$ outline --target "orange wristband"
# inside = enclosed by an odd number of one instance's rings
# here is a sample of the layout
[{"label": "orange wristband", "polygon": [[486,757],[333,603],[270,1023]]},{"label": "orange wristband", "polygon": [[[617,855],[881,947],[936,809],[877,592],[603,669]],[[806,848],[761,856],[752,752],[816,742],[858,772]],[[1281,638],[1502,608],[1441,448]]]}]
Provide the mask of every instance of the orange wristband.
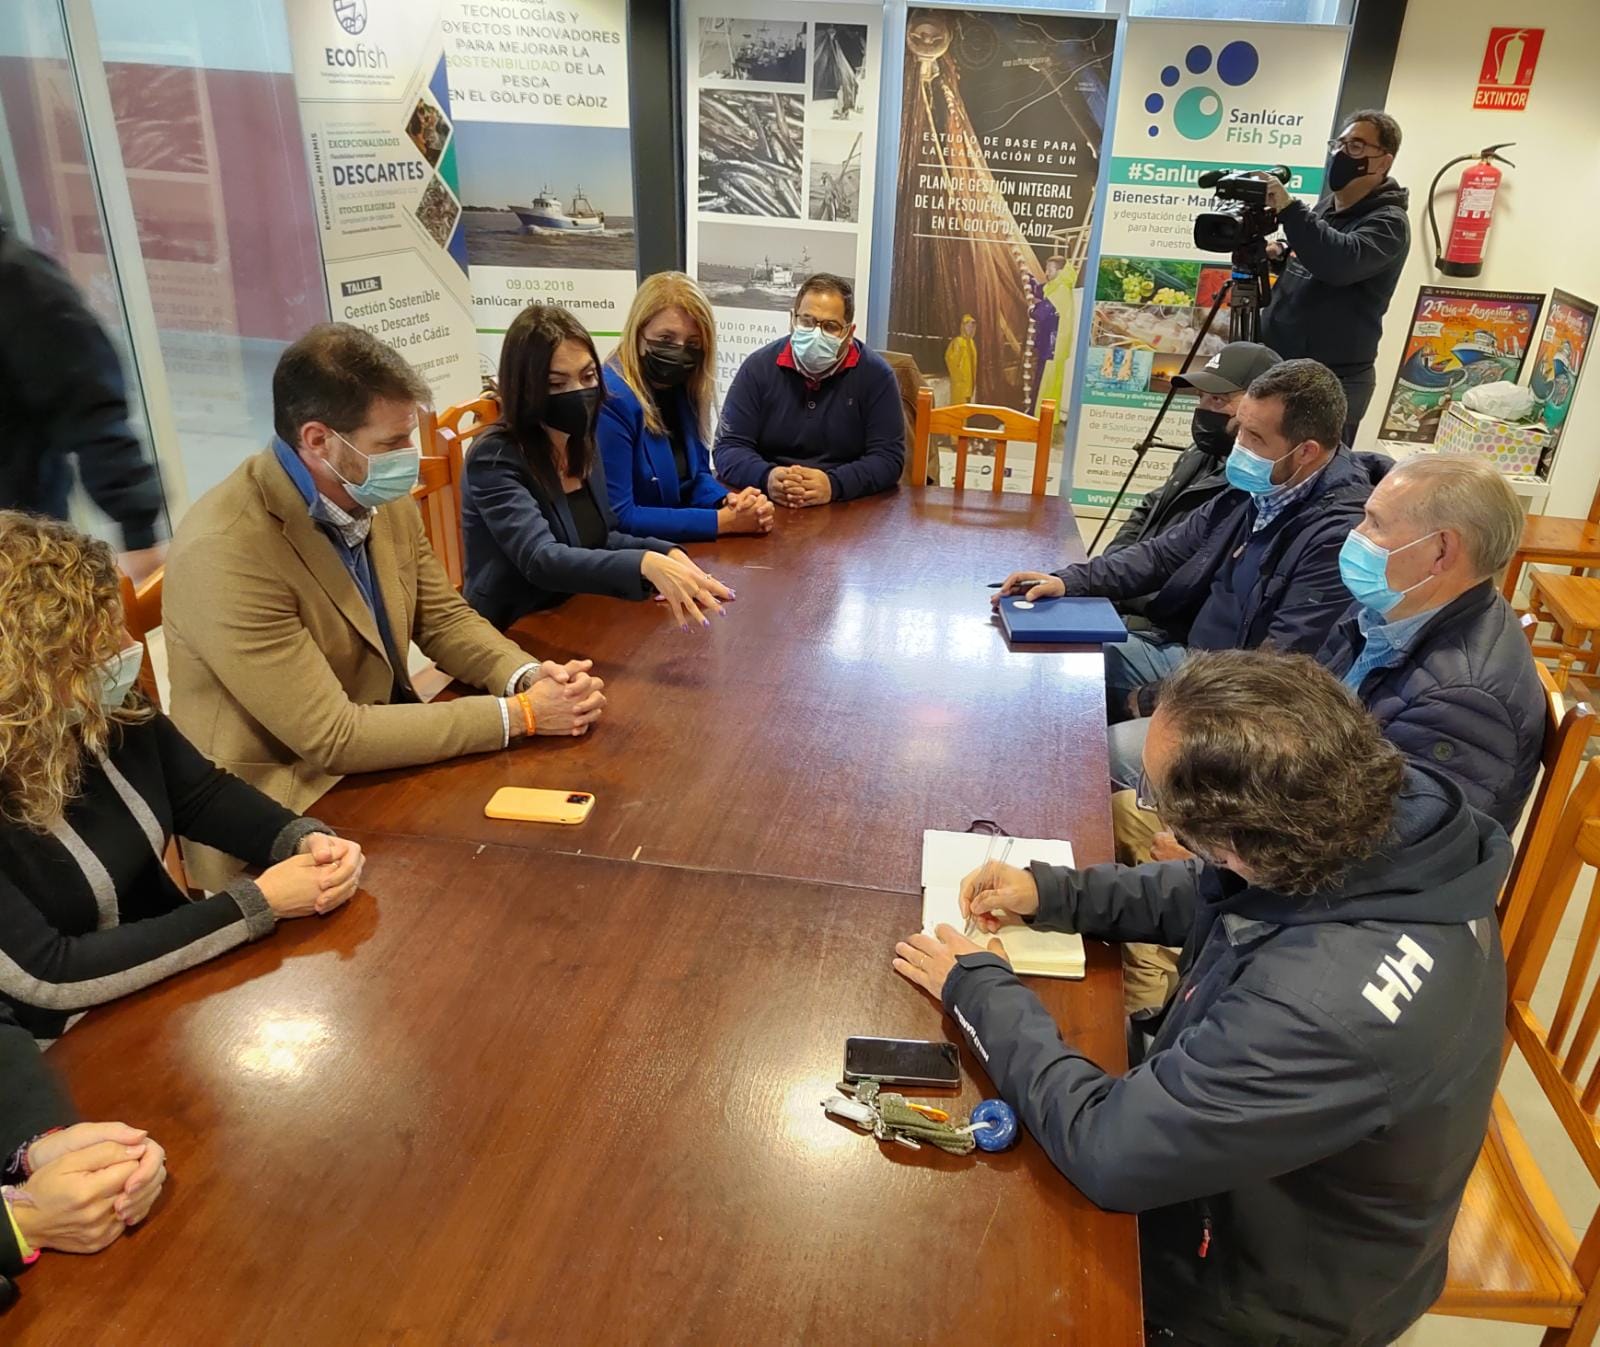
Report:
[{"label": "orange wristband", "polygon": [[516,699],[521,710],[524,722],[526,735],[532,737],[535,733],[536,721],[529,697],[525,692],[518,692]]}]

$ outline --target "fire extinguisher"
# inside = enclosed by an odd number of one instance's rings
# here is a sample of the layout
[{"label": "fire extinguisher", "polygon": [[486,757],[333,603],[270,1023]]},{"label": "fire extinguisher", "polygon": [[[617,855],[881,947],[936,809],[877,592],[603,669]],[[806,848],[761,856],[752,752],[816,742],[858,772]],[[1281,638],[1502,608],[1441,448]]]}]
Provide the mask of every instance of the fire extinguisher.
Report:
[{"label": "fire extinguisher", "polygon": [[[1480,274],[1496,196],[1503,176],[1496,163],[1516,166],[1496,152],[1515,143],[1507,142],[1487,147],[1475,155],[1458,156],[1446,163],[1435,177],[1429,191],[1429,222],[1435,247],[1435,268],[1445,276],[1470,277]],[[1465,162],[1471,165],[1463,172],[1457,190],[1448,243],[1442,245],[1434,211],[1434,201],[1441,179],[1453,166]]]}]

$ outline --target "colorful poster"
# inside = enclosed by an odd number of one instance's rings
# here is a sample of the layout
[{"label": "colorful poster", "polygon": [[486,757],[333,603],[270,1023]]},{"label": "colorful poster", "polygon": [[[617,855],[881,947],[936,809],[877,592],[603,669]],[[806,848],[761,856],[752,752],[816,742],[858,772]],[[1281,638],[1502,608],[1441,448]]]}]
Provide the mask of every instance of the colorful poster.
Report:
[{"label": "colorful poster", "polygon": [[1378,436],[1382,440],[1432,444],[1447,406],[1476,386],[1503,381],[1517,383],[1545,300],[1543,294],[1425,286],[1419,289],[1406,344]]},{"label": "colorful poster", "polygon": [[1548,478],[1595,329],[1597,309],[1595,305],[1556,288],[1552,293],[1545,324],[1532,364],[1530,387],[1539,403],[1541,419],[1551,433],[1551,438],[1537,475]]},{"label": "colorful poster", "polygon": [[[1132,447],[1145,436],[1182,360],[1200,335],[1212,303],[1231,276],[1230,254],[1203,251],[1193,242],[1196,215],[1227,206],[1197,182],[1209,170],[1289,169],[1289,191],[1309,204],[1321,193],[1327,142],[1335,113],[1348,29],[1297,24],[1204,23],[1181,20],[1131,20],[1127,28],[1089,337],[1075,426],[1071,501],[1084,514],[1107,510],[1133,461]],[[1158,450],[1150,452],[1119,508],[1130,509],[1169,474],[1174,455]],[[1230,307],[1224,302],[1195,356],[1200,364],[1229,340]],[[1161,426],[1162,439],[1184,441],[1194,402],[1176,399]]]},{"label": "colorful poster", "polygon": [[687,266],[716,309],[718,329],[718,389],[723,392],[747,355],[787,332],[796,289],[812,272],[829,271],[853,282],[858,333],[865,331],[879,97],[881,5],[847,3],[773,4],[763,0],[690,0],[685,7]]},{"label": "colorful poster", "polygon": [[287,12],[295,75],[332,316],[372,331],[400,352],[430,383],[441,406],[475,395],[478,389],[465,247],[456,179],[454,136],[442,51],[438,0],[380,7],[359,0],[289,0]]},{"label": "colorful poster", "polygon": [[538,302],[561,304],[587,326],[604,356],[613,346],[636,288],[637,257],[629,112],[626,0],[444,0],[443,29],[453,111],[481,372],[494,373],[505,330],[523,307]]},{"label": "colorful poster", "polygon": [[1063,409],[1093,218],[1116,24],[1115,19],[913,7],[907,19],[888,346],[913,355],[942,403],[977,402],[1035,412],[1046,399]]}]

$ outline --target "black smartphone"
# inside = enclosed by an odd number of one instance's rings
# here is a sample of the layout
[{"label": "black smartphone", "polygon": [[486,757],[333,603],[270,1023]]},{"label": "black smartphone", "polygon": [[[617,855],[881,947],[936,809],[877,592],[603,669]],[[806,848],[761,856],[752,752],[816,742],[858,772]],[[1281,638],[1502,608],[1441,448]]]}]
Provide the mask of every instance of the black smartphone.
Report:
[{"label": "black smartphone", "polygon": [[846,1083],[869,1080],[890,1084],[955,1088],[959,1085],[959,1065],[956,1045],[946,1042],[870,1037],[851,1037],[846,1040],[844,1074]]}]

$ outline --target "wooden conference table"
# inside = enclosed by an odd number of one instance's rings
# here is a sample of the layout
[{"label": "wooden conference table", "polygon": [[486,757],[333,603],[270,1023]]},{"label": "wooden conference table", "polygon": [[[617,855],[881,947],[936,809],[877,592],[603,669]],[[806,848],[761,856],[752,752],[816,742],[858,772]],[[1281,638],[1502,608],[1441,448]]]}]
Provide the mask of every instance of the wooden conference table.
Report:
[{"label": "wooden conference table", "polygon": [[[985,581],[1060,557],[1067,524],[1058,501],[932,490],[781,516],[771,538],[725,540],[696,552],[740,597],[714,631],[681,634],[656,605],[581,598],[517,626],[517,638],[544,657],[592,656],[608,682],[609,712],[593,735],[342,784],[312,811],[368,848],[365,891],[331,919],[283,923],[273,937],[91,1015],[50,1051],[85,1113],[145,1125],[169,1150],[173,1177],[151,1223],[92,1260],[50,1254],[30,1274],[5,1332],[20,1343],[1089,1343],[1130,1347],[1142,1339],[1135,1222],[1086,1202],[1026,1135],[1014,1151],[969,1159],[883,1146],[822,1114],[850,1033],[942,1038],[962,1043],[961,1115],[992,1089],[951,1022],[889,968],[893,942],[918,927],[920,830],[993,819],[1013,835],[1069,836],[1082,863],[1111,855],[1099,651],[1011,652],[987,616]],[[1125,1066],[1116,953],[1094,945],[1083,983],[1034,982],[1069,1038],[1109,1070]],[[504,783],[594,791],[595,814],[572,831],[485,820],[483,802]]]}]

